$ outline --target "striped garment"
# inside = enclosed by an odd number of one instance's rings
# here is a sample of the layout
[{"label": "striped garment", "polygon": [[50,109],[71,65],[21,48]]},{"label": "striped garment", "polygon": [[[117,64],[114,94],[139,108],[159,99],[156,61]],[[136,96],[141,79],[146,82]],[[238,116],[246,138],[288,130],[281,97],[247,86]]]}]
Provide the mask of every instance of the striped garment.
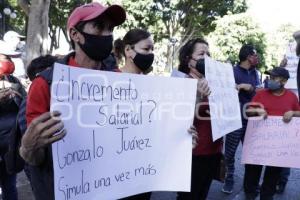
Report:
[{"label": "striped garment", "polygon": [[226,172],[225,183],[228,184],[232,185],[234,184],[234,180],[235,162],[235,154],[240,141],[243,142],[246,130],[247,124],[248,123],[243,122],[243,127],[226,135],[225,144],[225,154]]}]

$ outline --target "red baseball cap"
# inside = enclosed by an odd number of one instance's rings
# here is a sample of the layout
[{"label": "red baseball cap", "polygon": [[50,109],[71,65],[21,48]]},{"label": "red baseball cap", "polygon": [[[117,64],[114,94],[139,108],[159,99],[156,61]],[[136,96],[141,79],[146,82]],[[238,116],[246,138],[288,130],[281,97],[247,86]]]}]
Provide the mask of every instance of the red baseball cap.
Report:
[{"label": "red baseball cap", "polygon": [[109,15],[116,26],[117,26],[121,24],[125,21],[126,17],[126,13],[124,9],[121,6],[117,5],[112,5],[107,7],[100,4],[101,3],[94,2],[92,3],[86,4],[76,8],[71,14],[68,20],[67,25],[67,29],[68,31],[79,23],[79,22],[84,21],[88,21],[96,18],[101,15],[105,13]]}]

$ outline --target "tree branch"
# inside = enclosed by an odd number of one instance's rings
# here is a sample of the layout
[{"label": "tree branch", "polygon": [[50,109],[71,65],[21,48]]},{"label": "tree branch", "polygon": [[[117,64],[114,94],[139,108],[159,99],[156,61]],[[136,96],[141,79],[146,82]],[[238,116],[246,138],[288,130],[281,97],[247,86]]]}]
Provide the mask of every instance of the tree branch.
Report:
[{"label": "tree branch", "polygon": [[30,4],[29,0],[18,0],[18,4],[22,9],[27,16],[29,16],[29,12]]}]

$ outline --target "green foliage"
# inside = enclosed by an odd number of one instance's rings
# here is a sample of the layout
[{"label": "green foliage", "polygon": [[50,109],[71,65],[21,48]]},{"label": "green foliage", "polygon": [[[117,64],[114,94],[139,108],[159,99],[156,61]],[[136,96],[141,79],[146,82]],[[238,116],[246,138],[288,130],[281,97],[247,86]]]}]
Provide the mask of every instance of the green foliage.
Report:
[{"label": "green foliage", "polygon": [[7,17],[6,20],[7,25],[8,23],[8,29],[11,30],[17,31],[19,33],[25,35],[25,29],[26,19],[25,14],[22,10],[18,5],[17,0],[9,0],[7,1],[5,6],[10,8],[12,10],[17,14],[17,18],[13,19]]},{"label": "green foliage", "polygon": [[[180,48],[185,42],[193,37],[201,37],[211,32],[215,29],[215,25],[213,22],[219,18],[229,13],[238,13],[243,12],[247,9],[246,0],[142,0],[144,1],[136,0],[122,0],[122,4],[127,12],[127,20],[122,27],[127,30],[134,28],[144,28],[151,32],[157,47],[159,46],[158,52],[159,58],[157,58],[159,63],[165,63],[166,69],[167,71],[174,59],[176,60]],[[168,40],[174,38],[178,41],[175,45],[174,51]],[[115,1],[111,0],[107,0],[108,3],[114,3]],[[165,51],[161,52],[162,48]]]},{"label": "green foliage", "polygon": [[63,29],[66,29],[66,23],[69,16],[72,10],[78,6],[91,2],[91,0],[51,0],[50,9],[49,13],[50,21],[51,26],[59,27]]},{"label": "green foliage", "polygon": [[[171,60],[176,59],[179,48],[189,39],[193,37],[201,37],[213,31],[216,26],[215,21],[225,15],[232,13],[240,13],[247,10],[246,0],[141,0],[103,0],[102,3],[107,4],[122,4],[127,13],[127,21],[122,25],[123,33],[133,28],[137,28],[137,27],[146,29],[152,33],[157,46],[166,45],[160,48],[165,50],[160,54],[160,63],[165,62],[169,67]],[[59,28],[64,31],[65,37],[66,35],[65,28],[67,19],[71,11],[78,5],[90,2],[92,0],[51,0],[49,22],[51,42],[51,47],[55,48],[60,44],[56,40],[56,28]],[[174,46],[175,53],[173,54],[172,49],[168,41],[171,38],[176,38],[178,42]],[[10,0],[16,4],[17,0]],[[23,23],[25,20],[25,15],[23,15]],[[175,54],[175,58],[171,56]]]},{"label": "green foliage", "polygon": [[[122,3],[127,12],[128,19],[123,26],[124,28],[129,29],[137,27],[146,29],[153,33],[155,41],[160,41],[165,38],[169,38],[177,36],[179,40],[191,35],[204,35],[214,30],[215,25],[212,22],[216,20],[217,18],[225,15],[229,12],[234,13],[244,12],[247,8],[245,0],[172,0],[123,0]],[[107,2],[112,3],[115,1],[109,0]]]},{"label": "green foliage", "polygon": [[57,34],[57,29],[59,28],[63,32],[66,39],[68,40],[68,38],[66,28],[66,24],[69,16],[72,11],[77,7],[84,4],[89,3],[92,1],[90,0],[51,0],[50,8],[49,13],[49,23],[50,33],[49,33],[51,40],[50,51],[51,51],[55,48],[59,48],[60,44],[59,45],[59,40]]},{"label": "green foliage", "polygon": [[[244,12],[247,8],[245,0],[142,0],[124,0],[119,2],[122,3],[127,12],[128,19],[123,27],[127,29],[138,27],[147,29],[154,34],[156,41],[161,41],[162,39],[176,36],[180,37],[193,34],[204,35],[214,30],[214,25],[212,22],[217,18],[227,14],[228,12],[233,13]],[[69,14],[76,6],[86,3],[91,2],[91,0],[52,0],[50,7],[50,25],[58,27],[64,28]],[[11,22],[12,26],[25,31],[25,15],[17,5],[17,0],[9,0],[9,4],[18,12],[18,18]],[[102,3],[107,3],[111,4],[117,2],[114,0],[107,0]]]},{"label": "green foliage", "polygon": [[297,28],[290,24],[283,24],[276,30],[272,32],[267,33],[267,42],[268,46],[267,50],[268,54],[267,61],[268,67],[270,68],[274,66],[278,66],[285,53],[287,46],[290,41],[294,41],[292,35],[297,29]]},{"label": "green foliage", "polygon": [[[91,2],[91,0],[51,0],[51,2],[49,14],[49,25],[54,27],[53,28],[59,27],[65,30],[67,20],[69,16],[69,15],[74,8],[80,5]],[[18,4],[17,0],[8,0],[8,2],[11,8],[16,11],[17,15],[17,19],[10,19],[9,23],[12,29],[17,31],[23,34],[27,34],[25,32],[25,27],[26,15],[18,5]]]},{"label": "green foliage", "polygon": [[238,14],[234,15],[228,15],[216,21],[216,30],[209,35],[209,39],[213,56],[217,59],[234,63],[238,62],[238,54],[240,49],[243,44],[250,44],[254,45],[260,58],[260,63],[259,67],[266,68],[266,62],[265,64],[266,54],[266,39],[265,35],[261,30],[257,24],[246,14]]}]

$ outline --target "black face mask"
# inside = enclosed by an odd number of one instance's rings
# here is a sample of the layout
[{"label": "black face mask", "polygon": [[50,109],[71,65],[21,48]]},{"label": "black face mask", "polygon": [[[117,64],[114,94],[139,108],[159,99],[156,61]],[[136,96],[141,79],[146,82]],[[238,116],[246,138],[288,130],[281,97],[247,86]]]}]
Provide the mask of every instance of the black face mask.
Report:
[{"label": "black face mask", "polygon": [[197,59],[196,67],[197,71],[205,77],[205,59],[203,58],[198,60]]},{"label": "black face mask", "polygon": [[144,73],[149,73],[152,69],[152,67],[151,67],[153,63],[154,59],[154,55],[153,53],[147,54],[141,54],[137,52],[134,50],[136,53],[136,55],[133,60],[134,64]]},{"label": "black face mask", "polygon": [[84,44],[80,44],[78,41],[78,44],[80,47],[88,57],[95,61],[101,61],[108,57],[110,54],[112,50],[113,46],[113,39],[112,35],[104,36],[98,36],[86,33],[80,31],[80,33],[84,36],[85,40],[85,42]]}]

